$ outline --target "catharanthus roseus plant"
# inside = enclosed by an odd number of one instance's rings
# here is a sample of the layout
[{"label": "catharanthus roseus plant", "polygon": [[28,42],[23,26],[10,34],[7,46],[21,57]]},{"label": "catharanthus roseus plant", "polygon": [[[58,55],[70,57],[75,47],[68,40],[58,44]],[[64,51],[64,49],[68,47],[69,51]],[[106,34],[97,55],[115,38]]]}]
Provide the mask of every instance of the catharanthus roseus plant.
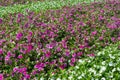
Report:
[{"label": "catharanthus roseus plant", "polygon": [[62,9],[54,10],[48,10],[48,11],[37,14],[33,12],[28,11],[28,15],[24,15],[19,13],[14,15],[10,15],[7,19],[0,19],[0,34],[2,34],[0,37],[0,59],[1,63],[0,64],[2,69],[1,72],[4,77],[4,78],[8,78],[12,77],[14,79],[18,78],[22,80],[25,79],[31,79],[38,75],[42,73],[46,73],[45,74],[51,70],[57,71],[66,69],[70,67],[70,66],[74,66],[78,60],[79,59],[83,57],[95,57],[96,50],[100,50],[106,46],[110,45],[111,43],[115,43],[119,41],[120,35],[120,16],[118,8],[120,2],[119,1],[115,1],[113,2],[108,2],[104,3],[100,2],[92,3],[88,5],[83,5],[81,4],[70,7],[63,7]]}]

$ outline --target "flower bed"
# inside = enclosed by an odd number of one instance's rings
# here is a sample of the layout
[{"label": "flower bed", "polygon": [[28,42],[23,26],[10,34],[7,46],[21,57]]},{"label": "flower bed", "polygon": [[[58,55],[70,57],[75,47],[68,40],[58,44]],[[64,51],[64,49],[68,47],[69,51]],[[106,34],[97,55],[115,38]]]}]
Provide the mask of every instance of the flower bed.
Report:
[{"label": "flower bed", "polygon": [[[66,7],[66,6],[61,9],[55,10],[49,10],[45,12],[42,12],[38,14],[35,13],[30,11],[26,11],[29,13],[26,16],[20,13],[12,15],[11,15],[6,19],[0,19],[0,62],[1,67],[0,65],[1,70],[0,71],[4,76],[4,78],[12,78],[13,80],[20,79],[31,79],[38,75],[43,74],[47,74],[50,70],[54,70],[55,72],[69,68],[71,66],[75,66],[76,62],[80,59],[86,57],[95,57],[96,55],[96,51],[98,51],[111,44],[113,44],[119,41],[120,41],[120,11],[118,7],[119,7],[120,2],[118,1],[112,1],[114,2],[109,2],[105,3],[99,2],[83,5],[79,4],[75,6],[70,7]],[[1,73],[0,76],[2,76]]]}]

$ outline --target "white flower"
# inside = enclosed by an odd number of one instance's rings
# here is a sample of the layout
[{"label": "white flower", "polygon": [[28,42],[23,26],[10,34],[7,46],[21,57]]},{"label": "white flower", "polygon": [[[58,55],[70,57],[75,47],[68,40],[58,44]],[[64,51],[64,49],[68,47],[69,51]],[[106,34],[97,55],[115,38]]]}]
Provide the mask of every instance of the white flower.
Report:
[{"label": "white flower", "polygon": [[112,57],[112,54],[109,54],[109,57]]},{"label": "white flower", "polygon": [[79,59],[78,62],[83,63],[83,60]]},{"label": "white flower", "polygon": [[82,77],[83,76],[79,76],[78,79],[81,79]]},{"label": "white flower", "polygon": [[113,75],[108,76],[111,78],[113,78]]},{"label": "white flower", "polygon": [[107,80],[104,78],[104,77],[100,79],[102,80]]},{"label": "white flower", "polygon": [[98,52],[97,55],[99,56],[103,53],[100,52]]},{"label": "white flower", "polygon": [[62,80],[59,78],[57,78],[57,80]]},{"label": "white flower", "polygon": [[111,54],[109,54],[109,56],[111,59],[115,59],[115,57]]},{"label": "white flower", "polygon": [[105,65],[106,62],[104,61],[103,60],[102,65]]},{"label": "white flower", "polygon": [[97,66],[94,64],[93,66],[96,68]]},{"label": "white flower", "polygon": [[76,69],[79,69],[79,66],[75,66]]},{"label": "white flower", "polygon": [[113,68],[112,72],[115,72],[116,70],[116,68]]},{"label": "white flower", "polygon": [[94,69],[90,68],[89,71],[90,72],[94,73],[95,75],[96,73],[96,71]]},{"label": "white flower", "polygon": [[103,75],[99,73],[94,76],[101,76]]},{"label": "white flower", "polygon": [[80,75],[84,77],[86,75],[83,73]]},{"label": "white flower", "polygon": [[104,72],[106,69],[105,65],[104,67],[103,65],[100,70],[100,73]]},{"label": "white flower", "polygon": [[90,61],[92,60],[88,60],[88,63],[92,62]]},{"label": "white flower", "polygon": [[118,67],[117,68],[117,69],[120,73],[120,68]]},{"label": "white flower", "polygon": [[[44,80],[43,76],[42,78],[41,76],[40,80]],[[37,79],[36,78],[36,80],[37,80]]]},{"label": "white flower", "polygon": [[111,62],[109,62],[109,66],[113,66],[113,63]]},{"label": "white flower", "polygon": [[74,76],[71,76],[67,77],[71,80],[73,77]]}]

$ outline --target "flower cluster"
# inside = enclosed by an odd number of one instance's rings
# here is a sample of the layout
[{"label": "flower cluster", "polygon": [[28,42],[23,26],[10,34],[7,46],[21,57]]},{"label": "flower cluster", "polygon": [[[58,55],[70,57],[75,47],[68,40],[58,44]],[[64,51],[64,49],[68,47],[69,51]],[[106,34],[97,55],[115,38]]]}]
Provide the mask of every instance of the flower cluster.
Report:
[{"label": "flower cluster", "polygon": [[[104,3],[100,2],[92,3],[88,5],[84,5],[80,4],[70,7],[63,7],[62,9],[56,10],[49,10],[45,12],[42,12],[38,14],[34,13],[35,12],[28,11],[28,15],[24,15],[20,13],[14,15],[10,15],[7,19],[0,19],[0,25],[2,26],[0,29],[0,41],[0,64],[2,68],[2,72],[5,76],[10,77],[14,77],[18,76],[21,80],[24,79],[29,79],[35,77],[37,74],[42,73],[46,73],[50,70],[60,71],[58,70],[61,69],[65,69],[71,66],[74,66],[78,60],[79,59],[83,57],[96,57],[95,52],[111,44],[111,43],[115,43],[119,41],[120,39],[120,22],[119,13],[120,13],[117,8],[118,7],[120,2],[119,1],[115,1],[115,2]],[[6,72],[6,69],[9,69],[8,72]]]}]

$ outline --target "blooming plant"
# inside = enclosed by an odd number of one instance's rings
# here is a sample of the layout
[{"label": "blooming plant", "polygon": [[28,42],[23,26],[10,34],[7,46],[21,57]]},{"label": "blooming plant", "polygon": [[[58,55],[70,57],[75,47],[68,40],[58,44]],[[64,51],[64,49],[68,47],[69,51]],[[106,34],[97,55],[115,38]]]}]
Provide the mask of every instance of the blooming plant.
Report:
[{"label": "blooming plant", "polygon": [[78,60],[84,57],[96,57],[96,52],[109,45],[117,42],[120,41],[120,12],[118,6],[119,8],[120,1],[118,0],[114,0],[116,1],[110,1],[105,3],[101,2],[97,2],[89,4],[80,4],[70,7],[65,6],[61,9],[55,10],[49,10],[45,12],[42,12],[37,14],[29,10],[27,15],[24,15],[20,13],[12,15],[11,15],[6,19],[0,19],[0,69],[1,67],[0,74],[0,78],[6,78],[15,80],[19,78],[21,80],[28,79],[32,79],[37,76],[43,73],[43,74],[47,74],[47,73],[52,70],[55,72],[59,72],[57,71],[67,69],[71,66],[75,66]]}]

